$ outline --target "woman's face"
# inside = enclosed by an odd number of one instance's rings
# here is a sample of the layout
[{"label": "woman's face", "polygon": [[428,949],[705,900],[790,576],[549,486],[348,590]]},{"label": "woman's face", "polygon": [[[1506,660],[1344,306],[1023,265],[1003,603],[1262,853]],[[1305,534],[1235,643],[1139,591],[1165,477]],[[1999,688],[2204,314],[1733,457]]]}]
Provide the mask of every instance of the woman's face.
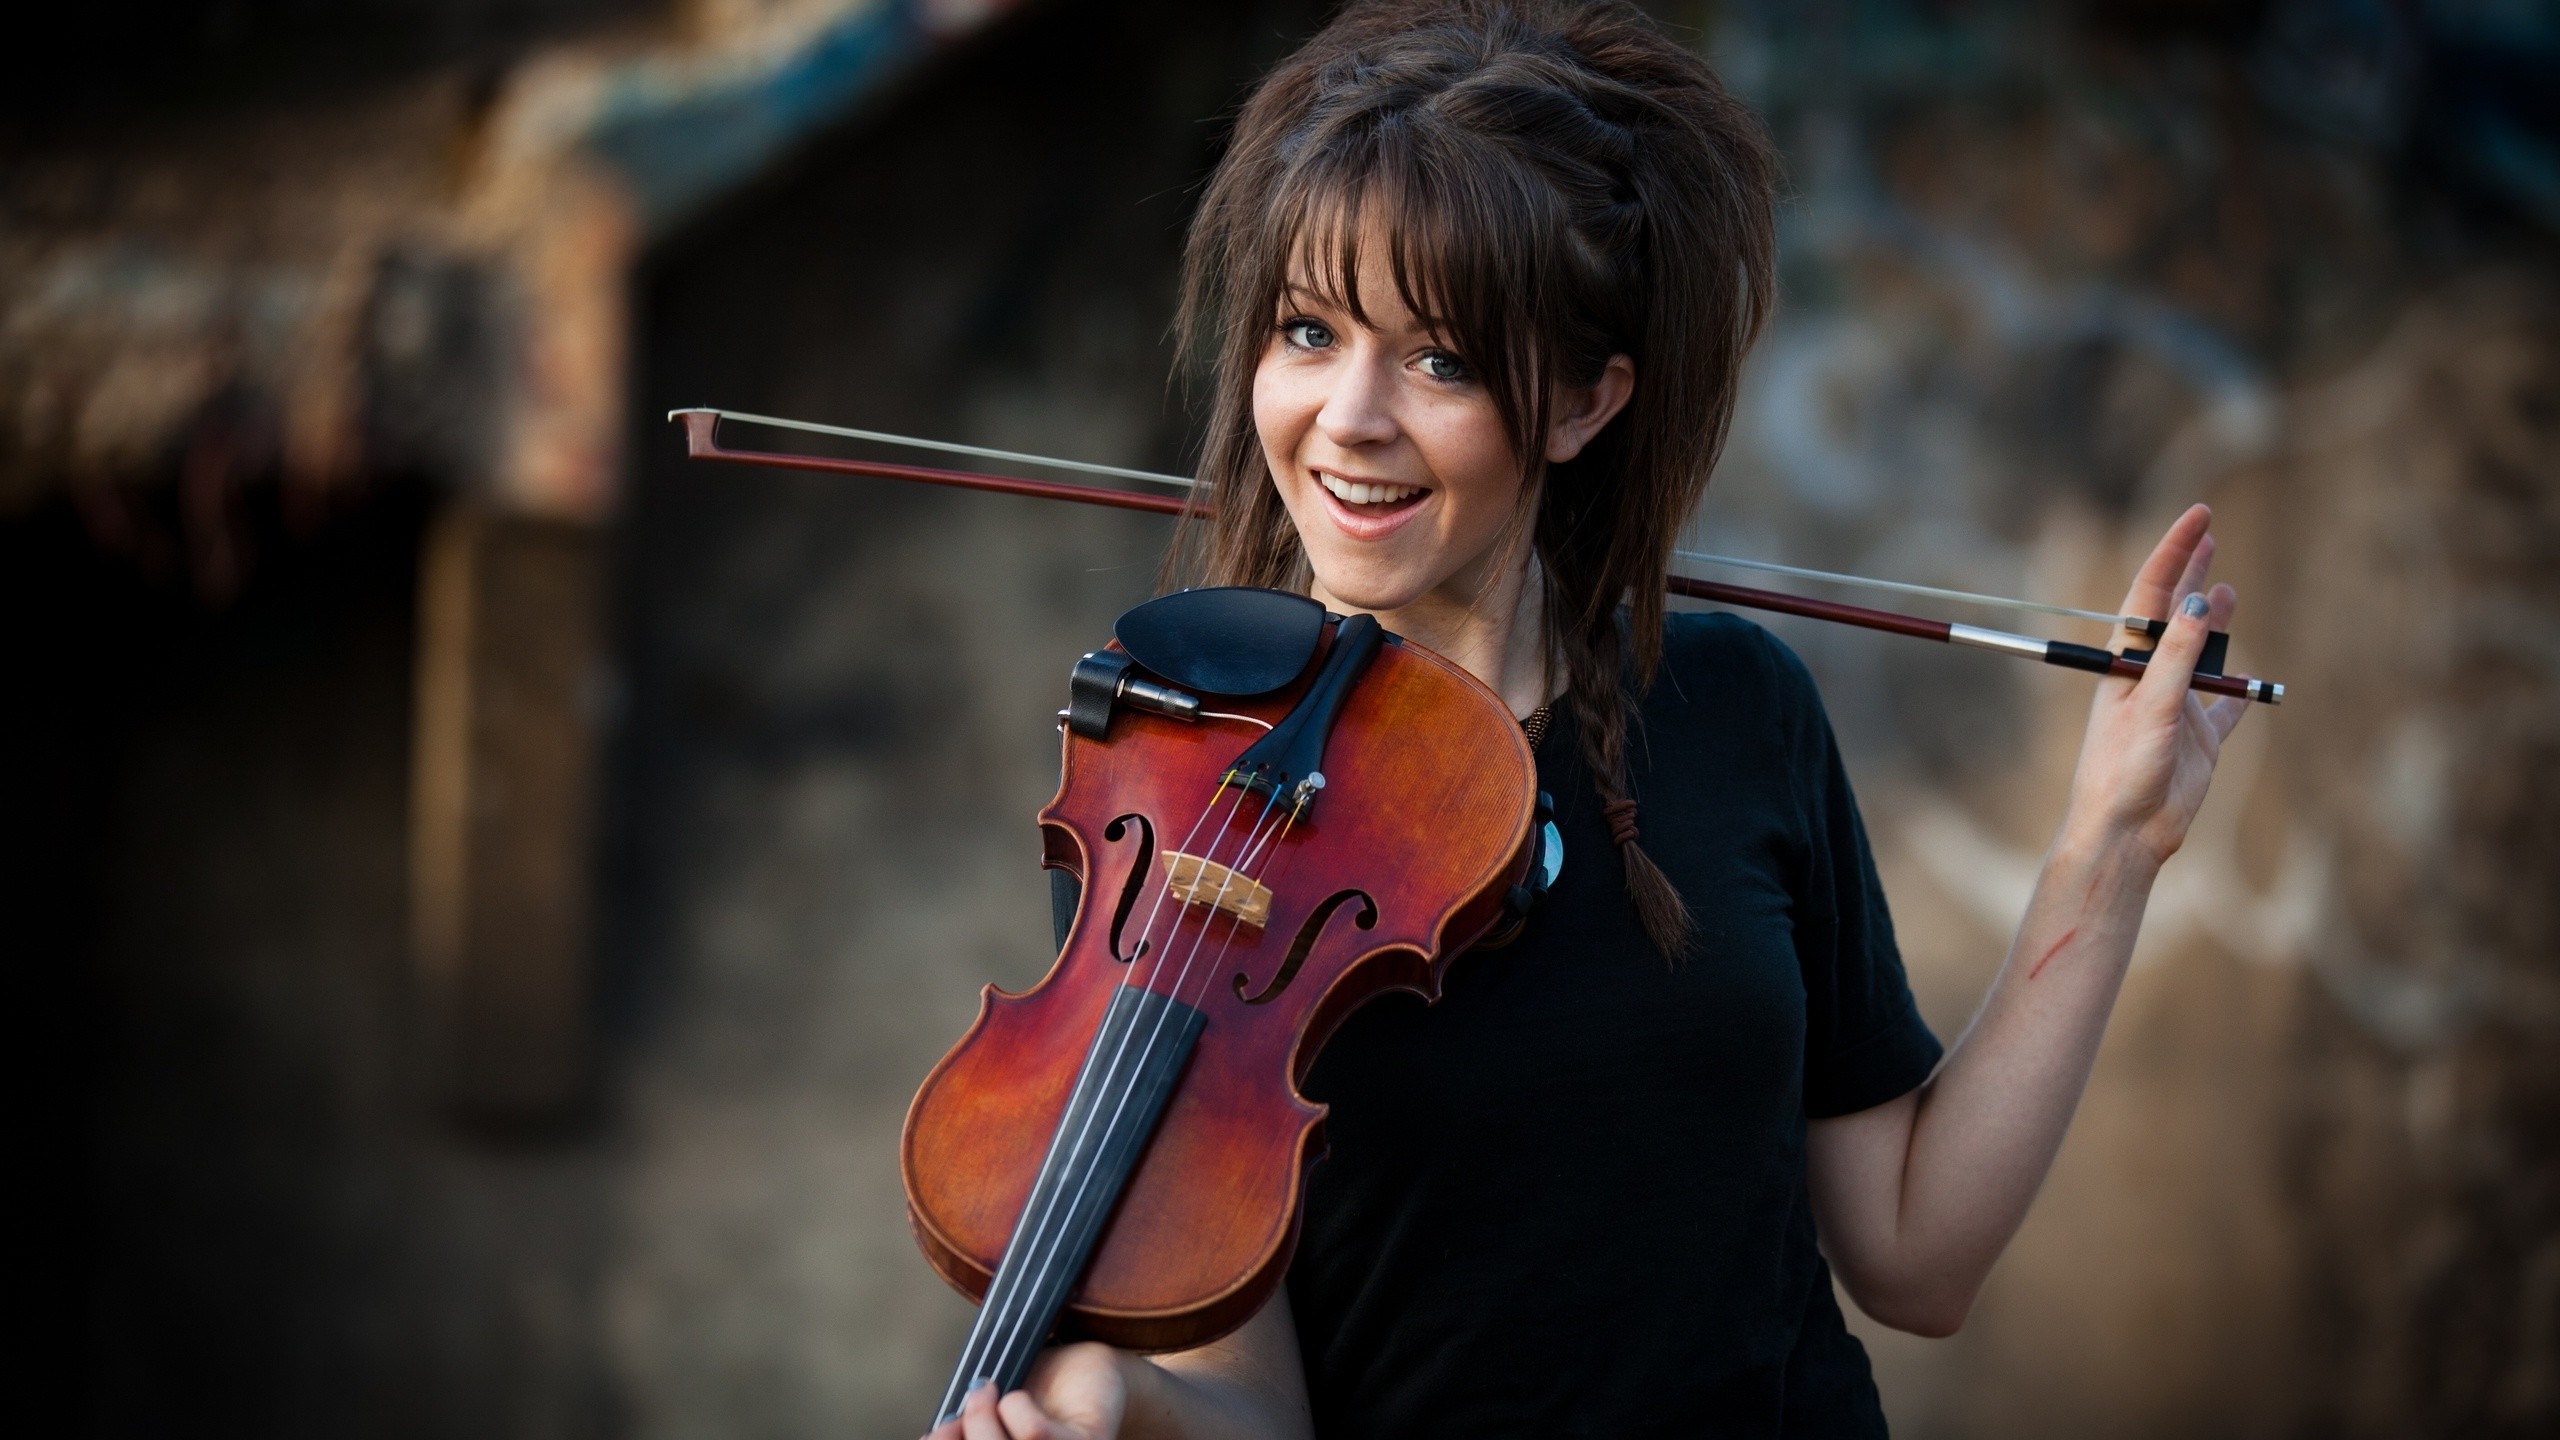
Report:
[{"label": "woman's face", "polygon": [[[1465,358],[1453,353],[1402,302],[1386,268],[1384,243],[1364,243],[1359,285],[1366,326],[1301,283],[1287,294],[1254,377],[1254,416],[1265,459],[1314,571],[1316,597],[1336,608],[1390,614],[1431,598],[1472,607],[1506,558],[1503,534],[1519,503],[1523,472],[1492,399]],[[1620,357],[1593,390],[1565,396],[1546,448],[1550,462],[1570,459],[1621,405],[1632,385],[1632,367]]]}]

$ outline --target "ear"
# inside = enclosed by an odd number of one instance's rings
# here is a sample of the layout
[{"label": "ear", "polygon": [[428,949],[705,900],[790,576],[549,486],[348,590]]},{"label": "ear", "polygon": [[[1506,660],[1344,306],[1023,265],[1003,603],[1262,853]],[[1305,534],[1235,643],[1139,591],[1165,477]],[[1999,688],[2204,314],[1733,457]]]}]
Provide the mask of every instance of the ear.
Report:
[{"label": "ear", "polygon": [[1631,358],[1616,354],[1608,360],[1600,376],[1590,387],[1565,390],[1559,396],[1560,405],[1549,430],[1544,459],[1552,465],[1571,461],[1630,400],[1635,377]]}]

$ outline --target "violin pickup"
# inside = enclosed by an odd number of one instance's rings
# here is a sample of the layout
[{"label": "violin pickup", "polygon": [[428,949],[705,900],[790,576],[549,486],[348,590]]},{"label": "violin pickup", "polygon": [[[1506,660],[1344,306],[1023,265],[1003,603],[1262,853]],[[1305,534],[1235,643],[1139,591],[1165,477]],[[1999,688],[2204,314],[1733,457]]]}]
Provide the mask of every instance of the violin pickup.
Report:
[{"label": "violin pickup", "polygon": [[1179,902],[1207,904],[1231,914],[1241,923],[1258,928],[1266,926],[1274,897],[1266,886],[1223,865],[1198,856],[1170,851],[1165,853],[1168,893]]}]

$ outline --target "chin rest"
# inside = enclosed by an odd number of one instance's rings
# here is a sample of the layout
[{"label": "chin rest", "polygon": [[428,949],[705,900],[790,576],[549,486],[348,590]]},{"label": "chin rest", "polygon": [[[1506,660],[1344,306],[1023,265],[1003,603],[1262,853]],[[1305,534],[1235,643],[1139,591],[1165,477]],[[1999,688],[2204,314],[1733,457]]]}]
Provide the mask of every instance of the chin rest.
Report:
[{"label": "chin rest", "polygon": [[1152,675],[1189,692],[1226,696],[1255,696],[1282,689],[1303,673],[1316,651],[1328,613],[1311,598],[1255,587],[1213,587],[1180,591],[1133,607],[1115,621],[1114,637],[1128,656]]}]

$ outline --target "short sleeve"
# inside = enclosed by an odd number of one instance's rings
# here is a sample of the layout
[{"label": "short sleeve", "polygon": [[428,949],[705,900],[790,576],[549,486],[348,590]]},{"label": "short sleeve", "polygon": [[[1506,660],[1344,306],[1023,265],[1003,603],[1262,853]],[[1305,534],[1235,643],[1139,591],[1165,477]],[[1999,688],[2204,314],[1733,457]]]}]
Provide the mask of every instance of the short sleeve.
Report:
[{"label": "short sleeve", "polygon": [[1796,783],[1804,842],[1796,892],[1795,943],[1807,995],[1804,1095],[1808,1118],[1828,1118],[1872,1108],[1918,1088],[1940,1059],[1944,1049],[1918,1013],[1896,945],[1889,910],[1834,735],[1809,675],[1795,656],[1771,639],[1780,656]]}]

